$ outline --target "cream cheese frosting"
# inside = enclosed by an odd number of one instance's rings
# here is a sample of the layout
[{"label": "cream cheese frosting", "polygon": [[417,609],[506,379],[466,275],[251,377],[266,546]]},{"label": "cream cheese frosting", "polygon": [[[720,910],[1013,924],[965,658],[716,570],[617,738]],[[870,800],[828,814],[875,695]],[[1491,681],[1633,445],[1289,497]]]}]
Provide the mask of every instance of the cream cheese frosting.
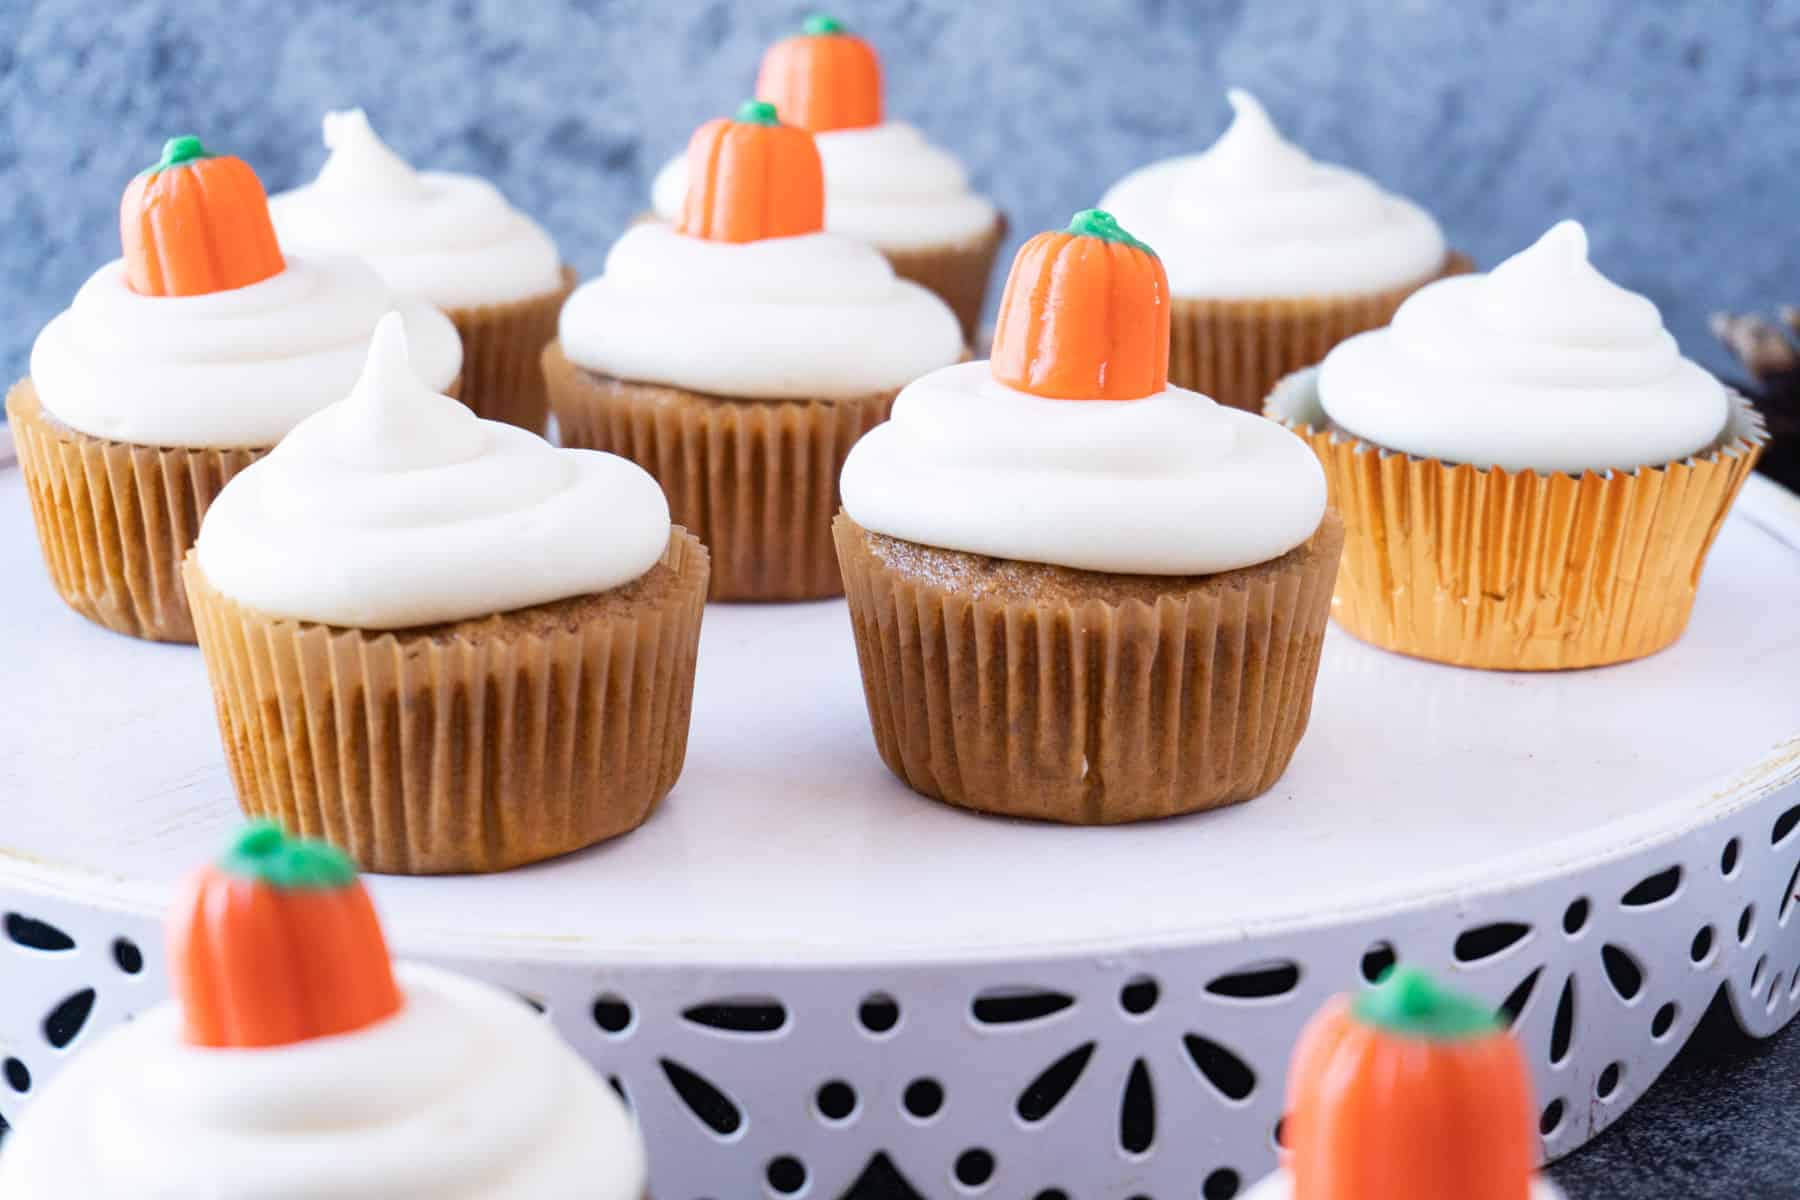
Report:
[{"label": "cream cheese frosting", "polygon": [[1442,268],[1447,254],[1444,236],[1433,218],[1414,203],[1381,190],[1365,176],[1341,166],[1319,163],[1283,137],[1259,102],[1247,91],[1232,89],[1227,95],[1235,114],[1227,131],[1205,152],[1163,160],[1130,173],[1109,189],[1099,205],[1160,252],[1175,296],[1224,299],[1303,297],[1377,292],[1429,279]]},{"label": "cream cheese frosting", "polygon": [[830,232],[730,244],[686,236],[665,225],[648,222],[632,228],[611,248],[603,274],[576,289],[559,317],[562,349],[572,363],[619,378],[746,398],[847,397],[892,390],[957,359],[963,351],[961,330],[951,310],[931,292],[897,276],[878,250]]},{"label": "cream cheese frosting", "polygon": [[[246,287],[199,295],[171,297],[141,295],[130,288],[122,260],[107,264],[86,281],[69,307],[42,330],[31,351],[30,374],[42,403],[59,421],[90,436],[143,445],[177,447],[264,447],[272,445],[303,419],[344,395],[360,373],[376,323],[397,304],[374,270],[351,256],[291,248],[282,272]],[[420,303],[398,304],[419,375],[435,388],[447,388],[461,369],[462,347],[455,328],[444,315]]]},{"label": "cream cheese frosting", "polygon": [[281,243],[321,246],[364,256],[397,292],[442,307],[466,307],[510,302],[558,290],[562,285],[558,251],[546,230],[510,206],[500,191],[485,180],[467,174],[416,171],[379,138],[361,109],[327,113],[323,121],[324,140],[331,153],[315,182],[270,197],[270,213]]},{"label": "cream cheese frosting", "polygon": [[672,531],[667,502],[658,484],[636,464],[604,452],[557,448],[517,426],[478,418],[464,406],[423,386],[407,362],[403,327],[391,315],[378,327],[365,370],[347,397],[299,425],[274,451],[233,477],[207,511],[197,542],[198,565],[220,593],[268,615],[366,629],[400,628],[480,616],[615,588],[640,577],[661,559]]},{"label": "cream cheese frosting", "polygon": [[401,963],[396,972],[404,1000],[399,1013],[360,1031],[273,1048],[212,1050],[185,1042],[178,1008],[166,1004],[116,1029],[74,1059],[37,1100],[0,1158],[0,1194],[16,1200],[495,1200],[510,1198],[640,1200],[647,1176],[640,1137],[624,1108],[581,1058],[521,1002],[484,984],[428,967]]},{"label": "cream cheese frosting", "polygon": [[995,381],[987,362],[969,362],[938,370],[907,387],[898,397],[890,420],[863,437],[851,451],[840,480],[845,511],[862,526],[878,533],[942,548],[1087,570],[1148,575],[1212,574],[1274,559],[1308,540],[1322,519],[1327,497],[1323,472],[1307,444],[1270,420],[1218,404],[1203,395],[1173,386],[1136,401],[1079,401],[1039,398]]},{"label": "cream cheese frosting", "polygon": [[[872,126],[819,132],[813,135],[823,163],[826,188],[825,229],[891,252],[942,246],[977,238],[993,228],[998,212],[991,200],[970,191],[966,171],[952,155],[930,143],[914,125],[891,121]],[[678,219],[687,189],[688,171],[685,153],[669,161],[653,180],[652,201],[657,215],[668,222]]]},{"label": "cream cheese frosting", "polygon": [[1589,263],[1586,233],[1576,221],[1564,221],[1488,274],[1447,278],[1421,289],[1401,305],[1390,326],[1353,337],[1330,351],[1318,374],[1319,402],[1336,426],[1388,449],[1486,468],[1575,472],[1665,464],[1704,450],[1720,436],[1731,405],[1723,385],[1680,352],[1653,302],[1608,280]]},{"label": "cream cheese frosting", "polygon": [[[1243,1195],[1243,1200],[1292,1200],[1295,1190],[1292,1174],[1285,1168],[1280,1168],[1265,1177]],[[1563,1200],[1563,1192],[1551,1181],[1541,1174],[1533,1177],[1530,1187],[1529,1200]],[[1443,1200],[1456,1200],[1453,1196]]]}]

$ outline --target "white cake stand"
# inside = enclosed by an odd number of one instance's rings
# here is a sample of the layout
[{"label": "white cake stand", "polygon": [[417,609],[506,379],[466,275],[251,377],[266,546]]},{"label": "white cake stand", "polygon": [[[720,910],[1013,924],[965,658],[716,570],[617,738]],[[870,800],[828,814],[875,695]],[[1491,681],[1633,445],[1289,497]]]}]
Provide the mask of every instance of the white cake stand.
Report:
[{"label": "white cake stand", "polygon": [[[708,610],[687,770],[648,826],[613,845],[498,877],[372,880],[396,947],[514,988],[618,1083],[643,1121],[659,1200],[842,1195],[866,1170],[895,1171],[926,1197],[1220,1200],[1273,1166],[1286,1058],[1300,1024],[1331,991],[1359,987],[1396,956],[1442,973],[1512,1012],[1535,1069],[1547,1155],[1566,1154],[1615,1120],[1654,1082],[1722,986],[1745,1030],[1765,1036],[1792,1017],[1800,994],[1800,922],[1791,921],[1800,834],[1800,500],[1758,478],[1723,531],[1689,632],[1674,649],[1631,666],[1542,677],[1461,671],[1389,656],[1332,631],[1309,735],[1275,791],[1235,810],[1148,826],[1084,830],[980,819],[914,796],[886,773],[874,752],[841,603]],[[197,651],[135,642],[92,627],[58,603],[39,565],[17,470],[0,469],[1,687],[8,703],[0,766],[0,1114],[14,1120],[83,1042],[164,997],[157,913],[176,875],[215,852],[237,820]]]}]

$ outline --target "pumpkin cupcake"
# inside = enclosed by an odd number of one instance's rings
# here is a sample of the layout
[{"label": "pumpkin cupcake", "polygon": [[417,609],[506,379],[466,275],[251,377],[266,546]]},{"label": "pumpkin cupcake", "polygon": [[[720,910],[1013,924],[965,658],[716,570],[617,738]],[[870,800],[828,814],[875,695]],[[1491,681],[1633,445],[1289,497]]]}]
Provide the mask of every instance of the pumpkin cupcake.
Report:
[{"label": "pumpkin cupcake", "polygon": [[1748,403],[1680,353],[1652,301],[1612,284],[1589,263],[1584,229],[1568,220],[1490,273],[1443,280],[1408,298],[1388,327],[1347,340],[1320,365],[1281,383],[1266,410],[1308,439],[1323,464],[1347,528],[1346,556],[1333,603],[1337,620],[1350,632],[1385,649],[1456,665],[1520,671],[1588,667],[1642,657],[1672,644],[1687,624],[1708,550],[1765,441],[1761,419]]},{"label": "pumpkin cupcake", "polygon": [[674,518],[702,538],[713,556],[713,600],[803,600],[841,593],[829,527],[838,506],[837,475],[853,442],[885,418],[900,386],[963,355],[958,321],[940,298],[897,275],[880,253],[853,239],[822,231],[824,179],[812,134],[779,123],[770,104],[747,101],[734,120],[711,121],[696,131],[689,151],[695,183],[677,224],[639,223],[614,244],[603,275],[579,287],[562,312],[559,338],[543,354],[551,399],[565,444],[613,451],[641,464],[664,486]]},{"label": "pumpkin cupcake", "polygon": [[892,771],[920,793],[978,811],[1083,824],[1117,823],[1207,809],[1261,795],[1280,777],[1306,728],[1343,529],[1325,506],[1325,480],[1304,444],[1273,423],[1168,384],[1169,295],[1161,260],[1102,211],[1078,213],[1067,231],[1037,235],[1019,252],[1001,302],[992,361],[955,364],[904,389],[889,421],[859,442],[845,466],[835,535],[877,748]]},{"label": "pumpkin cupcake", "polygon": [[460,398],[481,417],[505,421],[542,435],[547,425],[546,399],[539,360],[544,345],[554,337],[557,314],[575,284],[575,272],[561,264],[556,246],[545,229],[510,206],[495,186],[470,174],[416,171],[379,138],[361,109],[327,113],[323,121],[323,139],[330,153],[315,182],[271,197],[270,210],[282,244],[317,246],[364,256],[397,294],[438,307],[453,320],[465,348]]},{"label": "pumpkin cupcake", "polygon": [[[50,321],[32,346],[30,375],[10,389],[5,406],[51,583],[72,609],[117,632],[159,641],[192,642],[195,637],[179,570],[209,503],[229,478],[262,455],[303,418],[344,395],[360,369],[376,323],[396,302],[374,271],[354,257],[277,246],[261,184],[241,159],[208,153],[196,137],[168,141],[161,160],[131,182],[123,197],[120,220],[124,257],[101,268],[82,286],[70,308]],[[462,359],[456,331],[442,315],[422,305],[401,304],[419,371],[435,388],[452,388]]]},{"label": "pumpkin cupcake", "polygon": [[1356,999],[1340,995],[1323,1006],[1303,1032],[1291,1058],[1283,1133],[1286,1164],[1247,1192],[1245,1200],[1559,1200],[1560,1190],[1533,1170],[1539,1148],[1530,1077],[1522,1052],[1490,1007],[1442,988],[1421,972],[1401,966]]},{"label": "pumpkin cupcake", "polygon": [[556,448],[518,427],[486,420],[423,386],[409,368],[398,317],[379,327],[364,374],[346,398],[298,426],[274,451],[232,479],[210,509],[184,570],[232,779],[245,812],[346,847],[365,869],[412,874],[500,870],[578,849],[637,828],[676,782],[685,754],[696,652],[708,571],[704,548],[670,521],[662,492],[640,468],[612,455]]},{"label": "pumpkin cupcake", "polygon": [[1443,233],[1428,212],[1344,167],[1319,163],[1284,139],[1253,95],[1234,88],[1227,95],[1236,115],[1226,133],[1206,152],[1159,161],[1127,175],[1106,192],[1101,204],[1164,253],[1174,295],[1171,379],[1233,406],[1257,412],[1274,383],[1291,372],[1316,363],[1342,338],[1385,324],[1405,297],[1428,281],[1473,268],[1466,258],[1447,250]]},{"label": "pumpkin cupcake", "polygon": [[422,965],[391,962],[378,917],[348,858],[327,844],[288,839],[272,824],[251,824],[217,862],[193,873],[166,913],[168,973],[176,996],[112,1030],[75,1056],[34,1102],[0,1157],[0,1192],[15,1200],[147,1200],[410,1197],[583,1197],[592,1200],[642,1200],[646,1185],[644,1142],[622,1104],[592,1068],[516,997],[469,978]]},{"label": "pumpkin cupcake", "polygon": [[[756,98],[773,105],[783,121],[813,132],[823,164],[826,195],[825,229],[877,247],[888,259],[897,274],[937,293],[955,311],[967,343],[975,344],[988,284],[1007,223],[992,201],[970,191],[966,171],[952,155],[928,142],[914,125],[884,118],[881,66],[876,50],[834,18],[817,14],[805,20],[801,34],[778,41],[765,54],[756,83]],[[656,214],[667,221],[679,221],[688,185],[688,160],[684,154],[667,164],[654,180],[652,200]]]}]

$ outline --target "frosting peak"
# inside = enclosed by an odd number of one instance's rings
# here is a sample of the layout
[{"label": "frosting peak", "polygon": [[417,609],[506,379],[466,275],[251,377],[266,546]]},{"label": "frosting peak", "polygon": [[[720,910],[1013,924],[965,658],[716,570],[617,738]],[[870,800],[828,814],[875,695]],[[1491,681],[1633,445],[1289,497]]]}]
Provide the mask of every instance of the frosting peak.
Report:
[{"label": "frosting peak", "polygon": [[317,179],[319,186],[351,196],[360,195],[420,196],[424,190],[419,174],[375,133],[363,108],[327,112],[322,121],[323,141],[331,152]]},{"label": "frosting peak", "polygon": [[1210,149],[1200,155],[1173,198],[1178,205],[1187,200],[1204,201],[1205,184],[1239,188],[1270,188],[1303,186],[1319,168],[1312,158],[1302,149],[1285,139],[1261,103],[1248,91],[1234,87],[1227,92],[1227,100],[1235,113],[1231,125]]},{"label": "frosting peak", "polygon": [[409,470],[461,462],[480,454],[487,438],[470,409],[424,385],[411,364],[403,325],[397,313],[389,313],[378,322],[362,373],[346,398],[321,419],[333,435],[334,450],[344,462]]},{"label": "frosting peak", "polygon": [[1536,243],[1510,257],[1489,273],[1477,301],[1482,318],[1495,329],[1570,344],[1602,345],[1623,339],[1638,340],[1652,339],[1662,330],[1661,314],[1653,302],[1610,281],[1590,264],[1586,232],[1579,222],[1567,218],[1551,228]]}]

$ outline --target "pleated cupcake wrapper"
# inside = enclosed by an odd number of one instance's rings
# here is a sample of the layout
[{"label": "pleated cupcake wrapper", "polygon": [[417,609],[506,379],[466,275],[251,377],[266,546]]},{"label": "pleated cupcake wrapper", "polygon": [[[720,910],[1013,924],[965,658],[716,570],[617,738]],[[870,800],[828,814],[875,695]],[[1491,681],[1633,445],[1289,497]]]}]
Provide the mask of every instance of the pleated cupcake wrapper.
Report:
[{"label": "pleated cupcake wrapper", "polygon": [[560,287],[550,292],[510,303],[445,309],[460,335],[463,349],[460,399],[479,416],[512,424],[542,435],[547,427],[547,397],[541,366],[542,349],[555,338],[561,307],[576,286],[577,274],[564,266]]},{"label": "pleated cupcake wrapper", "polygon": [[663,561],[677,576],[655,603],[621,614],[568,623],[533,621],[531,608],[445,631],[387,632],[346,629],[273,618],[237,604],[213,589],[191,553],[183,564],[230,772],[244,813],[275,820],[291,832],[325,838],[346,849],[365,870],[409,874],[497,871],[581,848],[637,828],[673,786],[684,764],[708,559],[697,539],[676,528]]},{"label": "pleated cupcake wrapper", "polygon": [[1671,645],[1687,625],[1707,553],[1766,440],[1761,418],[1747,401],[1733,393],[1731,419],[1719,447],[1682,462],[1630,472],[1570,474],[1486,470],[1391,452],[1328,429],[1317,396],[1317,372],[1309,370],[1284,381],[1270,398],[1267,411],[1309,442],[1325,468],[1332,502],[1344,516],[1348,541],[1332,607],[1339,623],[1355,636],[1389,650],[1455,665],[1510,670],[1547,670],[1595,666],[1642,657]]},{"label": "pleated cupcake wrapper", "polygon": [[1343,528],[1329,513],[1312,542],[1273,568],[1230,573],[1147,602],[1007,600],[948,590],[897,568],[870,549],[867,532],[844,514],[834,528],[870,717],[880,755],[893,773],[924,795],[983,812],[1086,825],[1159,818],[1244,801],[1269,790],[1285,769],[1308,723]]},{"label": "pleated cupcake wrapper", "polygon": [[831,540],[831,520],[839,505],[838,478],[851,446],[887,417],[897,391],[846,399],[739,401],[597,375],[570,363],[555,342],[544,352],[544,366],[563,444],[609,451],[637,462],[659,481],[669,501],[672,518],[703,540],[712,556],[712,600],[789,601],[831,597],[843,592]]},{"label": "pleated cupcake wrapper", "polygon": [[1007,228],[1006,218],[1002,213],[989,230],[973,238],[948,246],[882,251],[896,274],[928,289],[944,300],[956,315],[962,327],[965,345],[976,346],[985,298],[997,256]]},{"label": "pleated cupcake wrapper", "polygon": [[1170,382],[1199,391],[1226,405],[1259,413],[1273,386],[1287,375],[1320,362],[1335,345],[1353,335],[1387,325],[1403,301],[1425,284],[1475,269],[1471,258],[1452,252],[1440,273],[1412,284],[1374,293],[1294,299],[1208,299],[1176,297],[1172,300]]}]

